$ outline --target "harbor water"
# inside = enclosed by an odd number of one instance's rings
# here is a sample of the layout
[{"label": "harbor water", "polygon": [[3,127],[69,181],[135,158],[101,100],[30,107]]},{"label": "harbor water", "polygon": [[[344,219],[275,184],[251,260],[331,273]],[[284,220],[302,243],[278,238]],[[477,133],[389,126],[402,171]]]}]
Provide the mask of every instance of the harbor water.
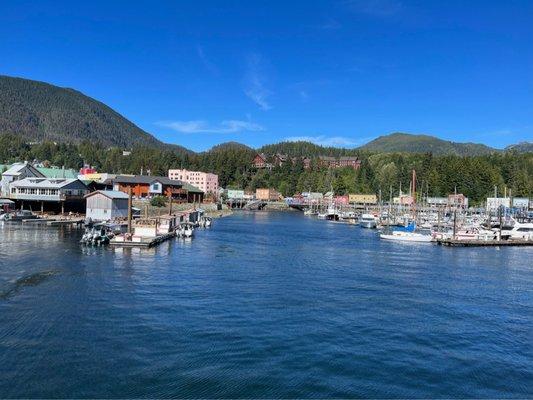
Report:
[{"label": "harbor water", "polygon": [[82,231],[73,228],[14,225],[0,225],[0,398],[96,397],[267,398],[377,398],[402,397],[518,398],[533,397],[533,248],[448,248],[434,245],[380,241],[376,231],[346,224],[318,220],[295,212],[243,212],[215,221],[211,229],[197,230],[194,240],[173,239],[151,249],[89,248],[78,244]]}]

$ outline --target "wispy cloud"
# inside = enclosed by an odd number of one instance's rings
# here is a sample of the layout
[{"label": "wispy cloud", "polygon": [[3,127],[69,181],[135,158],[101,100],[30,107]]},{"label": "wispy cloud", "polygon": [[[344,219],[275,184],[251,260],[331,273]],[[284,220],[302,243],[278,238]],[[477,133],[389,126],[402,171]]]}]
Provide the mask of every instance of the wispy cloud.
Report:
[{"label": "wispy cloud", "polygon": [[392,16],[399,13],[403,8],[402,3],[398,0],[346,0],[341,3],[348,9],[353,12],[378,17],[387,17]]},{"label": "wispy cloud", "polygon": [[309,96],[306,90],[300,90],[299,94],[302,101],[304,101],[304,102],[308,100]]},{"label": "wispy cloud", "polygon": [[225,120],[216,125],[212,125],[203,120],[191,120],[187,121],[162,121],[157,123],[157,125],[171,129],[177,132],[189,134],[200,133],[225,134],[230,133],[239,133],[248,131],[251,132],[263,131],[266,129],[261,125],[250,121],[238,120]]},{"label": "wispy cloud", "polygon": [[337,147],[346,146],[350,147],[362,144],[366,141],[366,139],[356,140],[350,138],[338,136],[331,136],[319,135],[317,136],[294,136],[285,138],[284,140],[293,142],[298,141],[306,141],[311,142],[318,145],[325,146],[330,146]]},{"label": "wispy cloud", "polygon": [[337,30],[342,28],[342,26],[340,22],[335,19],[331,18],[328,18],[324,23],[318,26],[319,29],[328,30]]},{"label": "wispy cloud", "polygon": [[202,46],[198,45],[196,49],[197,54],[202,63],[207,70],[212,74],[216,76],[220,75],[219,74],[219,70],[215,64],[208,58]]},{"label": "wispy cloud", "polygon": [[253,101],[258,105],[260,109],[266,111],[272,108],[268,100],[272,93],[266,86],[266,81],[264,61],[260,55],[256,54],[251,54],[247,60],[246,71],[244,79],[244,93]]}]

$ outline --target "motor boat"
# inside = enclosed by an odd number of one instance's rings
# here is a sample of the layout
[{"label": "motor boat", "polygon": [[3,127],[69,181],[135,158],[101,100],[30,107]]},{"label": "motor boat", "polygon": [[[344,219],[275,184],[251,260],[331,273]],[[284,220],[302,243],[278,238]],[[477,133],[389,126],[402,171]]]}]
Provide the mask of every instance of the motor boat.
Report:
[{"label": "motor boat", "polygon": [[371,214],[362,214],[362,215],[359,220],[359,223],[361,227],[365,228],[369,228],[373,229],[377,227],[377,225],[376,218]]},{"label": "motor boat", "polygon": [[3,219],[4,221],[15,222],[19,222],[25,220],[33,219],[37,219],[39,217],[31,212],[32,211],[26,210],[19,210],[21,211],[17,211],[9,213],[3,215]]}]

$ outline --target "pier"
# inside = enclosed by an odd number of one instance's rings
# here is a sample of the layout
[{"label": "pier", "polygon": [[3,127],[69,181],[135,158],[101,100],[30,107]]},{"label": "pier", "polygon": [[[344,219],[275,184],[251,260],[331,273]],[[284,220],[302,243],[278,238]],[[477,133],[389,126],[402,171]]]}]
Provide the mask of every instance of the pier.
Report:
[{"label": "pier", "polygon": [[533,241],[529,240],[484,240],[470,239],[466,240],[450,239],[437,239],[437,243],[440,245],[452,247],[486,247],[493,246],[491,247],[500,246],[533,246]]}]

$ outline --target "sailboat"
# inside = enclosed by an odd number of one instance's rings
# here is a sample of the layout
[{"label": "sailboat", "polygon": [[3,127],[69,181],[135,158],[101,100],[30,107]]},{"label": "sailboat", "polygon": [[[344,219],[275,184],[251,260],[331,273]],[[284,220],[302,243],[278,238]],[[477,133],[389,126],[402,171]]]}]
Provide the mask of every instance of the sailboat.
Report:
[{"label": "sailboat", "polygon": [[[416,232],[416,218],[415,216],[413,219],[414,221],[410,223],[404,228],[400,228],[395,230],[390,233],[384,233],[380,234],[380,238],[386,240],[392,240],[406,242],[416,242],[420,243],[427,242],[425,243],[435,241],[432,235],[425,234]],[[412,185],[411,183],[412,197],[413,213],[416,217],[415,207],[416,203],[416,173],[413,169],[412,176]]]}]

